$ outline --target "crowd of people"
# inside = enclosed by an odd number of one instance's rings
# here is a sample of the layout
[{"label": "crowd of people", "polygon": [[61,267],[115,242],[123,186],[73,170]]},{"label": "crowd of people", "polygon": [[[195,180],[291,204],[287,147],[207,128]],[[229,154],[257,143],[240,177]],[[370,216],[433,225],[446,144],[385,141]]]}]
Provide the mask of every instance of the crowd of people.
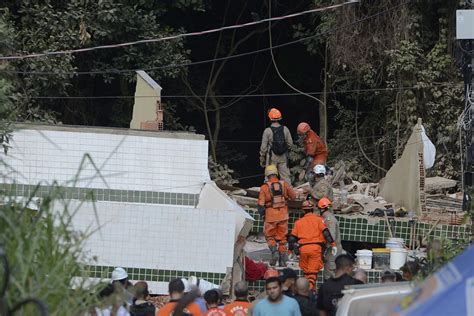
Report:
[{"label": "crowd of people", "polygon": [[[100,305],[91,309],[87,316],[172,316],[176,315],[221,316],[243,316],[247,315],[266,316],[286,315],[291,316],[331,316],[336,315],[338,301],[342,298],[344,288],[351,285],[364,284],[368,282],[367,273],[363,270],[354,270],[355,261],[350,254],[341,254],[335,258],[335,274],[321,284],[318,290],[312,288],[311,280],[305,277],[298,277],[297,272],[290,268],[283,269],[279,272],[274,269],[269,269],[265,275],[265,291],[255,298],[250,296],[248,284],[244,281],[236,282],[233,289],[234,300],[230,300],[217,288],[208,290],[201,294],[198,287],[190,287],[185,285],[186,280],[178,278],[171,280],[168,284],[169,300],[164,306],[157,308],[149,299],[148,283],[141,281],[137,282],[133,285],[128,279],[126,271],[122,268],[116,268],[112,274],[112,282],[99,292]],[[404,281],[411,281],[419,271],[419,265],[415,262],[409,262],[402,267],[402,274],[388,270],[381,274],[381,283]]]}]

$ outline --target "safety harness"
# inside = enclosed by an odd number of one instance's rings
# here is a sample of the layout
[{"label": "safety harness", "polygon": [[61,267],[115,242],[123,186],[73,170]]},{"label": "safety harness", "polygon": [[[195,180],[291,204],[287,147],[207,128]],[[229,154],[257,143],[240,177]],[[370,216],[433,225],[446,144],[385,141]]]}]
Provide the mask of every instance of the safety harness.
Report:
[{"label": "safety harness", "polygon": [[268,185],[271,197],[271,200],[265,203],[265,207],[280,208],[286,206],[284,183],[283,181],[280,181],[276,182],[267,182],[266,184]]}]

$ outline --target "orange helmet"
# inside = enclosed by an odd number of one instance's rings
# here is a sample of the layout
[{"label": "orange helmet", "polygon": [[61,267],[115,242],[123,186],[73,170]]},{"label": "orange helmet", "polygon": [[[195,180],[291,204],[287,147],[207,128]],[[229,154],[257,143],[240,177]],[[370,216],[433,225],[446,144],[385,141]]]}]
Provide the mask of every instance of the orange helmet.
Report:
[{"label": "orange helmet", "polygon": [[312,210],[314,209],[314,205],[311,201],[307,200],[305,200],[302,204],[302,210]]},{"label": "orange helmet", "polygon": [[309,124],[305,122],[301,122],[297,127],[297,133],[301,135],[303,135],[305,134],[311,129]]},{"label": "orange helmet", "polygon": [[275,121],[281,120],[282,116],[280,111],[279,110],[275,108],[271,108],[268,113],[268,116],[270,120]]},{"label": "orange helmet", "polygon": [[266,280],[272,277],[279,277],[279,272],[277,270],[273,269],[268,269],[264,274],[264,279]]},{"label": "orange helmet", "polygon": [[318,203],[318,208],[320,209],[324,209],[329,207],[332,206],[332,203],[330,199],[323,197],[325,198],[321,198]]}]

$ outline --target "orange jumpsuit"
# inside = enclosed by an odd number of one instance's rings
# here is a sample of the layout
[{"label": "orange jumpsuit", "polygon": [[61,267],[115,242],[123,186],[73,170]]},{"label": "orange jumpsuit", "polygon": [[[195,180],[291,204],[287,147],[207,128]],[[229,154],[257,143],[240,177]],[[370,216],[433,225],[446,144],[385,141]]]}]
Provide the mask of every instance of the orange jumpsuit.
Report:
[{"label": "orange jumpsuit", "polygon": [[323,140],[311,129],[306,135],[303,142],[304,144],[304,151],[307,156],[313,157],[313,161],[311,167],[312,168],[318,164],[325,165],[328,156],[328,152],[327,147]]},{"label": "orange jumpsuit", "polygon": [[[156,316],[172,316],[174,312],[174,310],[177,304],[177,301],[175,301],[171,300],[171,301],[163,306],[163,307],[156,311]],[[190,315],[197,316],[202,316],[203,314],[201,310],[197,304],[193,302],[184,308],[184,312]]]},{"label": "orange jumpsuit", "polygon": [[[287,182],[278,180],[277,178],[271,178],[269,181],[261,186],[257,204],[265,207],[265,212],[264,233],[267,243],[270,248],[278,246],[278,252],[282,254],[287,252],[288,217],[288,212],[287,199],[296,199],[297,194],[296,193]],[[282,184],[284,201],[283,205],[280,207],[275,207],[272,201],[272,195],[270,189],[270,183],[280,182]]]},{"label": "orange jumpsuit", "polygon": [[244,316],[249,314],[249,310],[251,305],[252,304],[247,301],[241,301],[238,300],[226,305],[223,309],[225,313],[229,316]]},{"label": "orange jumpsuit", "polygon": [[296,221],[291,235],[298,239],[298,242],[300,246],[300,267],[303,271],[305,276],[310,282],[311,289],[315,288],[318,272],[323,269],[324,264],[322,260],[322,247],[327,242],[323,234],[323,230],[327,228],[321,216],[316,215],[312,212],[308,212],[301,218]]}]

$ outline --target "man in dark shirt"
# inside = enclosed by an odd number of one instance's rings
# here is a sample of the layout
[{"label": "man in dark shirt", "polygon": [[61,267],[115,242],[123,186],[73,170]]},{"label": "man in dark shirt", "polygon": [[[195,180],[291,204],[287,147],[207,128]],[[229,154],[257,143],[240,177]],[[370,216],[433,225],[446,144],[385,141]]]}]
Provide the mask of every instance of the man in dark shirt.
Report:
[{"label": "man in dark shirt", "polygon": [[286,268],[281,271],[279,278],[282,283],[283,294],[292,298],[294,298],[295,290],[295,283],[297,278],[297,274],[296,273],[293,269],[289,268]]},{"label": "man in dark shirt", "polygon": [[302,316],[319,316],[320,314],[317,308],[316,304],[316,300],[312,294],[310,290],[310,284],[308,279],[302,277],[297,279],[295,287],[296,289],[296,293],[295,298],[299,305]]},{"label": "man in dark shirt", "polygon": [[335,261],[336,267],[335,276],[325,281],[320,288],[317,302],[317,306],[320,311],[320,316],[335,316],[339,299],[343,297],[342,291],[346,285],[363,284],[362,282],[351,277],[354,266],[354,260],[350,255],[342,254],[337,257]]}]

